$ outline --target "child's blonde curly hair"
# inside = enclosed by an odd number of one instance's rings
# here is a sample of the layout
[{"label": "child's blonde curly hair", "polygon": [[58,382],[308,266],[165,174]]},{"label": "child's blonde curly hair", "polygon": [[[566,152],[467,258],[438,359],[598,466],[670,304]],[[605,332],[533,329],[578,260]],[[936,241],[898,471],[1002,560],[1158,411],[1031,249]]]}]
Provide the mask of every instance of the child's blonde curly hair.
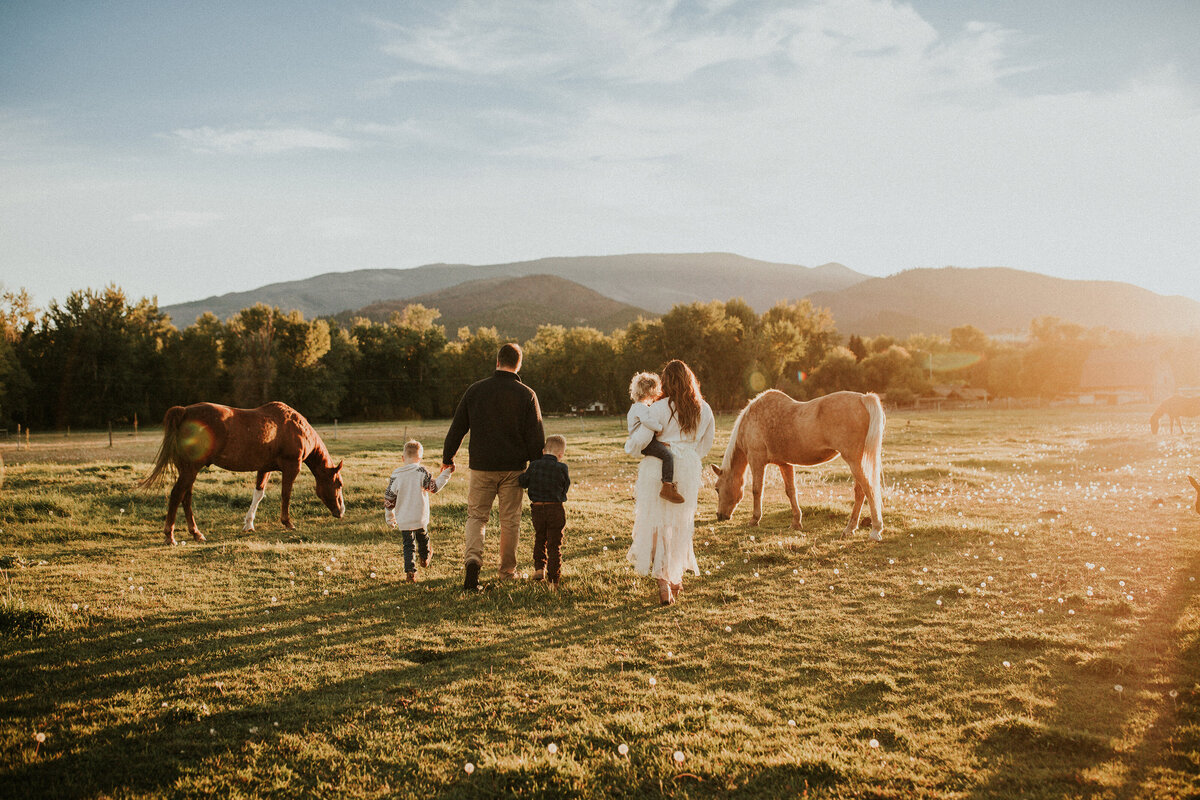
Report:
[{"label": "child's blonde curly hair", "polygon": [[657,374],[648,372],[641,372],[633,376],[629,389],[630,398],[636,402],[642,402],[648,397],[652,396],[656,398],[661,394],[661,380]]}]

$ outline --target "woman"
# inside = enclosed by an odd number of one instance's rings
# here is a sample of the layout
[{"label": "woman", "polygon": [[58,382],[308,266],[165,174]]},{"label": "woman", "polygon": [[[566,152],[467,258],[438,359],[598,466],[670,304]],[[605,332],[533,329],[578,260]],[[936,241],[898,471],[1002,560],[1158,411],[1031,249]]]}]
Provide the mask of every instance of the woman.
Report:
[{"label": "woman", "polygon": [[658,584],[660,601],[664,606],[674,603],[681,590],[682,575],[687,569],[699,574],[692,542],[703,458],[712,446],[715,430],[713,413],[702,397],[697,379],[688,366],[680,360],[671,360],[662,371],[663,396],[651,406],[651,414],[663,427],[658,439],[671,447],[675,462],[675,480],[684,500],[683,504],[672,503],[660,496],[662,462],[656,458],[644,458],[640,464],[636,486],[636,505],[632,544],[626,556],[638,573],[655,578]]}]

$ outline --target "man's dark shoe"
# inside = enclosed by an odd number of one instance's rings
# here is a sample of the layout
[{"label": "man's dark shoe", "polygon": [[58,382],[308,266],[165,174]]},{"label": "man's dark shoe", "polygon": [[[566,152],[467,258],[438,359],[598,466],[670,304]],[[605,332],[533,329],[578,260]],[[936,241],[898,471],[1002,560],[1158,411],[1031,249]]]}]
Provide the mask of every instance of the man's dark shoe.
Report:
[{"label": "man's dark shoe", "polygon": [[478,579],[480,570],[480,564],[474,562],[466,563],[465,571],[464,590],[473,591],[477,591],[479,587],[479,583]]}]

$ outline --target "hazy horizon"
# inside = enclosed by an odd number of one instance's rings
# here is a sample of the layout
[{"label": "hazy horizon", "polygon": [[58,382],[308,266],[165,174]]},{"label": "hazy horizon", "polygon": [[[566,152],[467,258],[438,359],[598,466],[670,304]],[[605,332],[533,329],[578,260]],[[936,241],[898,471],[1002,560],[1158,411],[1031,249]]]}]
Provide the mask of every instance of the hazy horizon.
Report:
[{"label": "hazy horizon", "polygon": [[1200,61],[1192,40],[1200,25],[1200,4],[1170,0],[1150,4],[961,0],[826,0],[822,2],[416,3],[403,5],[367,0],[347,6],[314,2],[5,4],[0,19],[0,284],[30,289],[39,307],[76,289],[114,284],[169,305],[330,272],[443,263],[494,264],[543,258],[638,253],[728,252],[765,261],[815,266],[834,261],[873,277],[920,267],[1009,267],[1070,279],[1119,281],[1200,300],[1194,261],[1200,249]]}]

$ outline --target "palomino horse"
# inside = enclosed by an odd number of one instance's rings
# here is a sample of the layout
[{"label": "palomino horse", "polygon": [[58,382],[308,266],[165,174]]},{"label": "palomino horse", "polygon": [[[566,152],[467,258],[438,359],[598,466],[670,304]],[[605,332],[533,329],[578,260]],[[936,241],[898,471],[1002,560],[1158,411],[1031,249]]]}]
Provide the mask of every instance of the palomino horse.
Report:
[{"label": "palomino horse", "polygon": [[761,499],[765,466],[774,463],[780,469],[793,515],[792,528],[801,529],[802,514],[796,498],[793,465],[811,466],[829,461],[840,454],[848,464],[855,479],[853,509],[842,538],[857,529],[864,500],[869,503],[871,515],[871,540],[882,540],[882,503],[881,452],[885,418],[878,395],[840,391],[806,402],[800,402],[777,390],[768,390],[755,397],[737,417],[720,467],[712,466],[717,476],[718,520],[729,520],[743,495],[746,466],[750,467],[753,483],[753,525],[757,525],[762,515]]},{"label": "palomino horse", "polygon": [[255,409],[241,409],[210,403],[198,403],[186,407],[174,406],[165,414],[163,440],[152,472],[139,485],[146,488],[157,484],[164,472],[173,467],[178,475],[170,494],[165,525],[165,544],[175,544],[174,525],[178,506],[183,504],[190,533],[197,542],[206,540],[195,523],[192,507],[193,485],[199,471],[206,466],[214,465],[233,472],[257,472],[253,500],[244,520],[244,530],[254,530],[255,511],[263,497],[268,474],[273,471],[281,472],[281,521],[286,529],[293,528],[289,513],[291,490],[303,462],[316,478],[316,493],[336,518],[342,518],[345,508],[342,496],[341,461],[334,465],[322,440],[300,413],[280,402],[272,402]]},{"label": "palomino horse", "polygon": [[1181,432],[1183,434],[1182,417],[1189,417],[1200,416],[1200,397],[1186,398],[1180,395],[1172,395],[1160,404],[1150,418],[1150,426],[1152,434],[1156,434],[1159,426],[1159,420],[1164,414],[1168,416],[1170,421],[1170,432],[1174,433],[1174,428],[1177,421]]}]

